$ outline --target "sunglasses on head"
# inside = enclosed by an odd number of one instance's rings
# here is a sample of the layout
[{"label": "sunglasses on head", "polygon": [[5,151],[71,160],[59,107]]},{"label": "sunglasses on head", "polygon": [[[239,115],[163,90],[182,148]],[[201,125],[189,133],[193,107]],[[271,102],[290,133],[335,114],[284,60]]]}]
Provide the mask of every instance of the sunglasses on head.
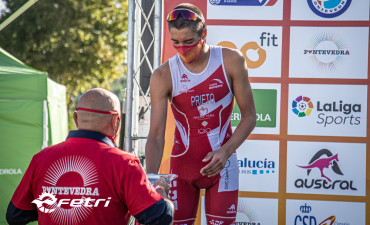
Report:
[{"label": "sunglasses on head", "polygon": [[196,13],[188,9],[184,8],[178,8],[173,10],[168,14],[167,21],[173,21],[177,19],[180,14],[184,20],[197,21],[195,20],[200,19],[202,22],[202,18]]}]

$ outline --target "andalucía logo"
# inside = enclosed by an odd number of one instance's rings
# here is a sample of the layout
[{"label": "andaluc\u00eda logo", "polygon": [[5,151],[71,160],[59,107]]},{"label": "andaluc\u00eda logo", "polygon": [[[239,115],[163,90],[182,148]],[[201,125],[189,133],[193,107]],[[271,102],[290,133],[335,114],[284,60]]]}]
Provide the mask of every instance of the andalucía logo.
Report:
[{"label": "andaluc\u00eda logo", "polygon": [[[301,206],[300,207],[299,209],[302,213],[302,215],[297,215],[295,218],[294,225],[317,225],[315,224],[322,225],[333,225],[335,221],[336,217],[334,216],[330,216],[319,223],[317,223],[316,217],[312,215],[308,215],[311,213],[312,209],[312,207],[306,204]],[[348,225],[347,224],[349,223],[342,223]],[[337,224],[343,224],[341,223],[339,223]]]},{"label": "andaluc\u00eda logo", "polygon": [[312,111],[313,107],[313,105],[310,98],[303,96],[298,96],[292,103],[292,111],[299,117],[304,117],[310,115]]},{"label": "andaluc\u00eda logo", "polygon": [[[355,113],[361,113],[361,104],[357,104],[347,103],[341,100],[338,101],[328,102],[317,101],[316,103],[317,119],[316,123],[325,126],[346,125],[355,126],[360,125],[361,121],[361,116],[355,116]],[[310,115],[314,109],[314,105],[312,101],[309,97],[303,96],[299,96],[292,101],[292,109],[293,113],[300,117],[306,117]]]},{"label": "andaluc\u00eda logo", "polygon": [[242,158],[244,159],[238,160],[239,168],[239,173],[242,174],[258,175],[269,174],[274,174],[275,172],[275,162],[266,158],[262,160],[253,160],[246,158]]},{"label": "andaluc\u00eda logo", "polygon": [[313,169],[318,169],[321,175],[319,179],[302,179],[300,178],[296,180],[294,184],[296,188],[311,189],[311,188],[316,189],[329,189],[336,190],[334,189],[349,190],[356,191],[358,188],[354,187],[353,180],[344,180],[346,179],[336,180],[332,181],[332,179],[325,175],[325,169],[331,169],[335,174],[343,176],[343,174],[338,164],[339,161],[338,154],[333,155],[331,151],[327,149],[321,149],[311,158],[307,165],[297,165],[297,167],[307,170],[307,175],[308,177]]},{"label": "andaluc\u00eda logo", "polygon": [[317,15],[321,17],[328,18],[333,18],[341,15],[347,10],[351,3],[351,0],[307,0],[307,2],[311,10]]},{"label": "andaluc\u00eda logo", "polygon": [[276,0],[209,0],[209,2],[213,5],[220,5],[237,6],[273,6],[278,1]]}]

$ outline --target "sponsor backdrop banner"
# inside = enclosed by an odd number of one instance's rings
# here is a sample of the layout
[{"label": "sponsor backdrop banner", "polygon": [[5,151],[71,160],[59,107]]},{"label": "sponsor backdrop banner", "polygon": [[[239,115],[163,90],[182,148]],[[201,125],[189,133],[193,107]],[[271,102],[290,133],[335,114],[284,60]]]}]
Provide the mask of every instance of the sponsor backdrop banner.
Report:
[{"label": "sponsor backdrop banner", "polygon": [[[183,2],[190,2],[200,7],[206,17],[207,43],[240,50],[246,60],[255,102],[257,125],[248,139],[237,149],[240,179],[239,203],[237,207],[232,205],[227,209],[231,212],[237,211],[236,224],[283,225],[345,224],[350,225],[361,225],[370,224],[370,214],[369,199],[370,167],[368,150],[370,146],[368,112],[370,108],[369,99],[369,12],[370,0],[299,0],[164,0],[163,17],[163,48],[162,63],[176,54],[167,27],[166,16],[175,6]],[[167,121],[165,150],[160,172],[169,173],[169,161],[173,143],[174,119],[169,107]],[[204,198],[202,196],[195,225],[205,225]],[[233,130],[240,122],[240,110],[236,102],[230,119]]]}]

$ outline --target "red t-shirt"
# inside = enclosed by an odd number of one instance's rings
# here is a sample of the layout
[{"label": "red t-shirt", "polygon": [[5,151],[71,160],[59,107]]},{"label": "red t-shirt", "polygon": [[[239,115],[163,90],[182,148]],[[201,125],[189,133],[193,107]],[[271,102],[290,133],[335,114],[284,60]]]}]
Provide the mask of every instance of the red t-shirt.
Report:
[{"label": "red t-shirt", "polygon": [[[130,215],[136,215],[162,199],[161,195],[157,193],[149,181],[140,165],[138,158],[133,154],[125,152],[99,140],[83,137],[86,131],[75,131],[65,142],[46,148],[34,156],[13,196],[12,201],[17,208],[24,210],[33,210],[38,209],[38,220],[40,225],[61,224],[87,224],[91,225],[118,224],[127,224]],[[95,132],[91,133],[100,134]]]}]

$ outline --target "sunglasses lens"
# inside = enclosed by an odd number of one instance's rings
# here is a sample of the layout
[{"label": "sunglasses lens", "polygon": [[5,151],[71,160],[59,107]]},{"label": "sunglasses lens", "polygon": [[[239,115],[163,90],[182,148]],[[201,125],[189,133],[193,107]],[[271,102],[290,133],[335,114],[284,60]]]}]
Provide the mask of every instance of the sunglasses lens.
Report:
[{"label": "sunglasses lens", "polygon": [[196,17],[195,13],[192,12],[187,10],[175,10],[171,12],[168,16],[167,21],[171,21],[176,20],[179,15],[180,13],[182,17],[185,20],[189,20],[196,21],[197,17]]},{"label": "sunglasses lens", "polygon": [[170,21],[176,20],[179,14],[179,11],[172,11],[168,16],[167,20]]},{"label": "sunglasses lens", "polygon": [[197,19],[194,13],[193,13],[189,11],[184,10],[180,12],[182,13],[181,14],[184,20],[190,20],[195,21]]}]

